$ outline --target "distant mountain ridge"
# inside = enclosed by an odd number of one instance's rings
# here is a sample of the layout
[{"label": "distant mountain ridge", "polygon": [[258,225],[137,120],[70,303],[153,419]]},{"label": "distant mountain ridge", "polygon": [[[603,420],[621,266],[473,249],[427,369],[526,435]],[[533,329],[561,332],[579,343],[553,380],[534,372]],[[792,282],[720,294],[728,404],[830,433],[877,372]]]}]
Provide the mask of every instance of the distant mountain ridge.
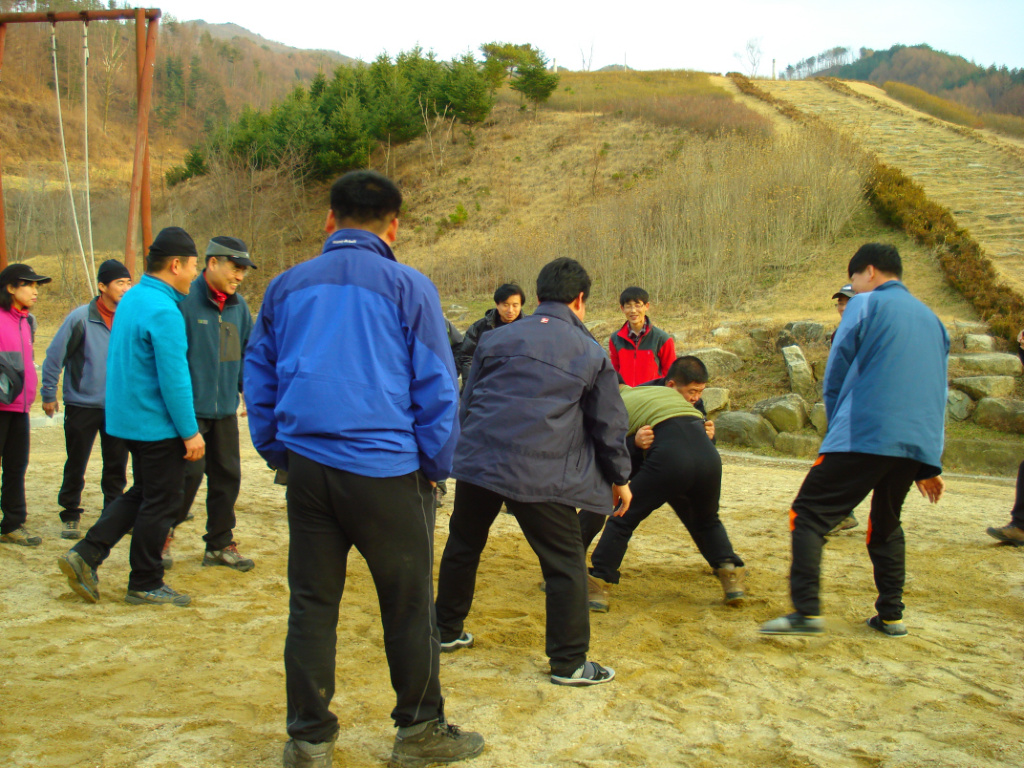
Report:
[{"label": "distant mountain ridge", "polygon": [[274,52],[285,53],[300,51],[304,53],[323,54],[330,62],[332,66],[358,64],[359,60],[345,55],[337,51],[326,49],[301,49],[268,39],[235,23],[210,23],[200,19],[181,21],[180,23],[192,25],[201,33],[205,32],[215,39],[229,41],[238,38],[248,40],[258,45],[267,47]]}]

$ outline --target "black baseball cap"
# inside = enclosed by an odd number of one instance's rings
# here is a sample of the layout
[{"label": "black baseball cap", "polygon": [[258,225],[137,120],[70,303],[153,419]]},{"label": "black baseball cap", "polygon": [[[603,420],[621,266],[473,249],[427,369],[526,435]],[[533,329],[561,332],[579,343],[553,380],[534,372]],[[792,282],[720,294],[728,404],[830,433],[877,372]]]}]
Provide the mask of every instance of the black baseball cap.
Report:
[{"label": "black baseball cap", "polygon": [[206,250],[206,257],[215,256],[227,258],[237,265],[257,269],[256,265],[250,258],[246,244],[240,239],[227,236],[218,236],[211,239]]},{"label": "black baseball cap", "polygon": [[854,291],[851,284],[846,284],[833,295],[831,299],[837,299],[843,296],[850,298],[856,295],[856,291]]},{"label": "black baseball cap", "polygon": [[15,263],[9,265],[0,272],[0,286],[12,285],[18,282],[33,282],[39,284],[44,284],[52,282],[52,278],[38,275],[31,266],[21,263]]}]

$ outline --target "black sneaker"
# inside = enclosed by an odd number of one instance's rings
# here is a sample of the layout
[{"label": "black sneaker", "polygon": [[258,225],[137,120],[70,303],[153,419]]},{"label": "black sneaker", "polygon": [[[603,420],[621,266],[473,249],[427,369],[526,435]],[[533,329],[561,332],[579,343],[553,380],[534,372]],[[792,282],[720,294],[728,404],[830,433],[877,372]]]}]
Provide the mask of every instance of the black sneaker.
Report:
[{"label": "black sneaker", "polygon": [[825,622],[823,618],[805,616],[799,613],[793,613],[788,615],[774,619],[764,623],[759,630],[761,634],[792,635],[819,635],[825,632]]},{"label": "black sneaker", "polygon": [[569,675],[557,675],[551,672],[550,679],[553,684],[572,686],[587,686],[607,683],[614,679],[615,673],[613,669],[604,667],[595,662],[587,661]]},{"label": "black sneaker", "polygon": [[404,728],[400,728],[395,740],[391,757],[388,764],[390,768],[419,768],[439,763],[449,763],[476,757],[484,750],[484,739],[479,733],[463,731],[458,727],[448,723],[442,718]]},{"label": "black sneaker", "polygon": [[76,551],[72,550],[58,558],[58,565],[60,569],[68,579],[69,584],[72,590],[91,603],[97,603],[101,597],[98,589],[99,579],[95,568],[90,567]]},{"label": "black sneaker", "polygon": [[166,584],[155,590],[145,591],[133,590],[129,589],[126,594],[125,601],[130,604],[137,605],[157,605],[168,604],[178,606],[187,606],[191,600],[190,596],[177,592]]},{"label": "black sneaker", "polygon": [[909,635],[905,624],[902,620],[898,621],[883,621],[878,614],[866,620],[867,626],[890,637],[904,637]]},{"label": "black sneaker", "polygon": [[458,638],[447,642],[443,641],[440,642],[440,651],[446,653],[456,651],[463,648],[471,648],[474,643],[474,638],[472,634],[464,631]]},{"label": "black sneaker", "polygon": [[283,753],[283,768],[333,768],[333,752],[335,741],[312,743],[291,738],[285,745]]},{"label": "black sneaker", "polygon": [[60,538],[75,540],[82,538],[82,534],[80,530],[80,524],[79,520],[62,521],[62,529],[60,533]]}]

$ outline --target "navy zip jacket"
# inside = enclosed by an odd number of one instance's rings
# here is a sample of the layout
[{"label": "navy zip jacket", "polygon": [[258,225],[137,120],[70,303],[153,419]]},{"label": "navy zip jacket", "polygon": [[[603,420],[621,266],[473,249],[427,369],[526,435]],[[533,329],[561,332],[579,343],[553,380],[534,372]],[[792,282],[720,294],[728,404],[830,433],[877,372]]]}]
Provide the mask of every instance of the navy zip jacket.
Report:
[{"label": "navy zip jacket", "polygon": [[612,513],[611,484],[626,484],[632,468],[625,441],[629,418],[618,390],[618,378],[605,351],[565,304],[544,301],[532,315],[486,333],[479,342],[460,406],[462,433],[456,451],[453,476],[521,502],[556,502],[605,514]]},{"label": "navy zip jacket", "polygon": [[191,285],[189,294],[178,305],[184,317],[188,342],[188,360],[193,392],[194,408],[197,418],[221,419],[235,415],[239,404],[239,392],[243,390],[243,357],[253,325],[251,314],[244,298],[237,294],[228,295],[222,312],[212,295],[203,271]]},{"label": "navy zip jacket", "polygon": [[108,348],[111,334],[97,307],[98,297],[72,311],[65,319],[48,347],[42,370],[42,402],[55,403],[58,381],[64,369],[63,394],[64,403],[86,408],[104,409],[105,399]]},{"label": "navy zip jacket", "polygon": [[319,257],[291,268],[270,282],[246,352],[244,377],[250,430],[255,448],[273,467],[286,469],[288,449],[324,465],[369,477],[395,477],[421,470],[430,481],[447,478],[458,433],[457,412],[458,394],[453,357],[436,288],[424,275],[396,261],[390,247],[373,232],[342,228],[329,236]]}]

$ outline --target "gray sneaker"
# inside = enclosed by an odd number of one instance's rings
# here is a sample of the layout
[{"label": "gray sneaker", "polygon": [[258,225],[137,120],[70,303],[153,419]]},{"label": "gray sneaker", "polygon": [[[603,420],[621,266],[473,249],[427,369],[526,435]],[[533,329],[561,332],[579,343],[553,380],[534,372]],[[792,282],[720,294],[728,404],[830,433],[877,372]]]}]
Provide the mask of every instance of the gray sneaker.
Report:
[{"label": "gray sneaker", "polygon": [[42,540],[40,536],[30,533],[23,525],[7,533],[0,535],[0,542],[17,544],[17,545],[34,547],[40,545]]},{"label": "gray sneaker", "polygon": [[447,723],[445,719],[440,718],[400,729],[396,736],[392,754],[388,764],[390,768],[419,768],[439,763],[449,763],[476,757],[484,750],[484,739],[479,733],[463,731],[458,727]]},{"label": "gray sneaker", "polygon": [[867,626],[890,637],[904,637],[908,635],[908,631],[905,624],[902,620],[896,621],[883,621],[878,614],[866,620]]},{"label": "gray sneaker", "polygon": [[558,685],[575,686],[589,686],[607,683],[613,680],[615,676],[614,670],[591,661],[587,661],[569,675],[556,675],[553,671],[550,676],[551,682]]},{"label": "gray sneaker", "polygon": [[254,568],[254,562],[252,559],[244,558],[239,552],[236,544],[233,543],[221,550],[207,550],[204,554],[202,562],[202,566],[225,566],[242,572],[246,572]]},{"label": "gray sneaker", "polygon": [[66,539],[76,540],[82,537],[80,530],[80,524],[79,520],[62,521],[62,529],[60,535],[61,538]]},{"label": "gray sneaker", "polygon": [[89,566],[77,552],[73,550],[58,558],[58,566],[67,578],[71,589],[90,603],[96,603],[101,599],[98,587],[99,581],[96,569]]},{"label": "gray sneaker", "polygon": [[825,632],[825,622],[823,618],[805,616],[799,613],[792,613],[763,623],[759,631],[763,634],[788,635],[819,635]]},{"label": "gray sneaker", "polygon": [[124,602],[135,605],[154,605],[169,604],[177,606],[187,606],[191,600],[190,596],[176,592],[166,584],[157,589],[149,591],[128,590]]},{"label": "gray sneaker", "polygon": [[285,745],[283,753],[283,768],[333,768],[333,749],[335,744],[335,740],[319,743],[313,743],[295,739],[290,739]]}]

